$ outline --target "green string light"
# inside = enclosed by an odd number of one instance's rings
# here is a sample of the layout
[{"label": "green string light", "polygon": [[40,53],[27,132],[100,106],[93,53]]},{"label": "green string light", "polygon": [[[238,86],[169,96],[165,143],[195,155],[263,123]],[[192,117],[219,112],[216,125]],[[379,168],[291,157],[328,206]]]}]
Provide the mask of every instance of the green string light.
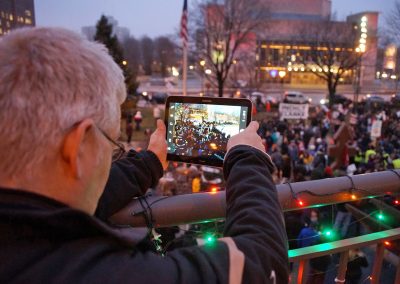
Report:
[{"label": "green string light", "polygon": [[325,237],[330,239],[335,238],[335,234],[333,230],[329,229],[328,229],[324,231],[323,234]]},{"label": "green string light", "polygon": [[215,242],[216,240],[215,236],[211,234],[207,234],[205,237],[205,243],[207,244],[211,244]]}]

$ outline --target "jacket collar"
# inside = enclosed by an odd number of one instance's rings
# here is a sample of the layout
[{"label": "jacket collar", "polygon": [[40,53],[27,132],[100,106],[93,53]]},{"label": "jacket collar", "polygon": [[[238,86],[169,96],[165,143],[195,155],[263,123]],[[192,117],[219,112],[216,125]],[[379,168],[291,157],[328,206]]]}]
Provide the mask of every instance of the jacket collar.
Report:
[{"label": "jacket collar", "polygon": [[129,226],[119,227],[111,226],[94,216],[89,215],[82,211],[74,209],[56,200],[40,195],[23,190],[15,189],[0,188],[0,224],[5,222],[8,225],[16,227],[19,226],[28,227],[32,230],[23,230],[23,233],[30,234],[30,237],[44,237],[57,240],[65,238],[72,239],[74,238],[94,236],[107,236],[127,246],[132,247],[144,239],[147,233],[147,228],[133,228]]}]

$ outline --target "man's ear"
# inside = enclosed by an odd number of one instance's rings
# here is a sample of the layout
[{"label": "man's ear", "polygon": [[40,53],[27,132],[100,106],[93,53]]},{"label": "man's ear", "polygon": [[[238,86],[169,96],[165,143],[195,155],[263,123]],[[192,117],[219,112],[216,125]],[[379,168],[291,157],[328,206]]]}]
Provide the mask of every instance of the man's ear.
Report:
[{"label": "man's ear", "polygon": [[94,123],[92,119],[84,119],[76,125],[67,133],[62,144],[61,149],[62,160],[66,173],[73,178],[78,179],[81,177],[81,166],[80,162],[81,154],[84,153],[85,144],[88,140],[88,134],[90,130],[94,127]]}]

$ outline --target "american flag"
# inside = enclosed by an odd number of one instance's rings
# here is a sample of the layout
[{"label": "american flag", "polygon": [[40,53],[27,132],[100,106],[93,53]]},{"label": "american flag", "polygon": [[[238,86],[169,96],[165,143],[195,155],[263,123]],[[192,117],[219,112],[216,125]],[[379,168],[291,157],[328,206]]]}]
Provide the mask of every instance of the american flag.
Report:
[{"label": "american flag", "polygon": [[185,48],[187,47],[188,39],[188,29],[187,24],[188,20],[187,1],[188,0],[184,0],[183,10],[182,12],[181,21],[181,25],[180,36],[182,39],[183,43],[183,47]]}]

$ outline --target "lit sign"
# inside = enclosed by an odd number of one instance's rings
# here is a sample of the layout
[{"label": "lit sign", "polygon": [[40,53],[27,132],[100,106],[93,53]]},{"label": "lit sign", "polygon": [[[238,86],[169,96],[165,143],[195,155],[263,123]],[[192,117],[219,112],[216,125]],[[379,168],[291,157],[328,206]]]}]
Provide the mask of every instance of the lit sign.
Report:
[{"label": "lit sign", "polygon": [[395,70],[396,64],[397,48],[394,44],[390,44],[386,49],[385,51],[384,62],[384,69],[386,69]]}]

